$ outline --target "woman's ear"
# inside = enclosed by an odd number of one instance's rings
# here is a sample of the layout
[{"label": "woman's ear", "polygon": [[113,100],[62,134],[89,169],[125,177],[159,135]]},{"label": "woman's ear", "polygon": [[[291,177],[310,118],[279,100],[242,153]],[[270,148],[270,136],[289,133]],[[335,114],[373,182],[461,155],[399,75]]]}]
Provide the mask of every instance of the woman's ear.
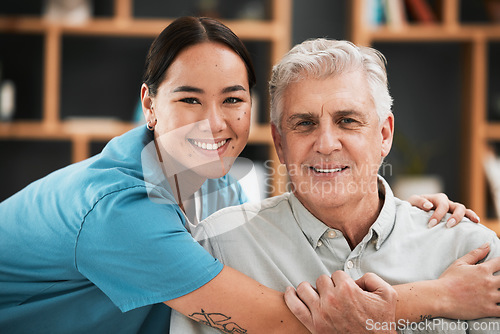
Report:
[{"label": "woman's ear", "polygon": [[143,83],[141,87],[141,103],[144,116],[147,122],[148,121],[152,121],[156,118],[154,114],[153,107],[153,100],[149,93],[149,87],[145,84]]}]

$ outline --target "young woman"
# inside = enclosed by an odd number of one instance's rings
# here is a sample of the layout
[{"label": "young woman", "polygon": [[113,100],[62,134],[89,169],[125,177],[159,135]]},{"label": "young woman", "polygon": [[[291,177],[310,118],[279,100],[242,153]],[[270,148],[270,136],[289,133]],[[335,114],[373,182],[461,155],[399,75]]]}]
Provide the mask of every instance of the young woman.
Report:
[{"label": "young woman", "polygon": [[[192,239],[185,226],[188,220],[197,221],[226,206],[240,204],[246,200],[238,183],[226,174],[246,144],[250,125],[251,89],[255,83],[253,67],[244,45],[228,28],[213,19],[184,17],[176,20],[161,33],[153,43],[148,54],[141,96],[147,126],[142,126],[110,141],[99,155],[57,171],[35,182],[0,204],[0,328],[2,332],[105,333],[168,332],[170,306],[188,315],[201,310],[224,314],[248,329],[263,332],[299,332],[305,330],[284,304],[282,293],[267,288],[228,267],[224,267]],[[431,197],[441,209],[456,208],[457,222],[464,216],[465,208],[438,197]],[[413,202],[423,206],[425,199],[419,198]],[[471,284],[477,279],[469,277]]]}]

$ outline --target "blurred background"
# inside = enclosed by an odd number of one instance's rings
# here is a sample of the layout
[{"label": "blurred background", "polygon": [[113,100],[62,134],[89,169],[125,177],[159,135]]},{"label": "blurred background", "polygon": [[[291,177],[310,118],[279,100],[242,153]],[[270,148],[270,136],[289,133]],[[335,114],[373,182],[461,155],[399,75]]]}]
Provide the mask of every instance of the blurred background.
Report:
[{"label": "blurred background", "polygon": [[[484,164],[491,150],[496,164],[500,138],[500,27],[494,8],[500,1],[462,0],[238,0],[65,0],[1,0],[0,6],[0,195],[1,201],[35,180],[59,168],[98,153],[109,139],[137,125],[140,120],[137,110],[143,65],[148,48],[155,36],[175,17],[186,15],[206,15],[221,19],[244,39],[257,68],[256,106],[250,143],[242,155],[256,163],[261,197],[283,192],[280,178],[265,178],[269,166],[277,168],[268,123],[267,81],[271,65],[294,44],[316,37],[352,40],[357,43],[374,46],[387,57],[390,90],[394,100],[396,135],[392,151],[380,173],[400,192],[443,191],[452,199],[466,204],[480,214],[485,222],[494,228],[498,225],[494,173],[485,173]],[[423,177],[430,179],[430,189],[399,188],[404,176],[418,176],[417,185],[425,184]]]}]

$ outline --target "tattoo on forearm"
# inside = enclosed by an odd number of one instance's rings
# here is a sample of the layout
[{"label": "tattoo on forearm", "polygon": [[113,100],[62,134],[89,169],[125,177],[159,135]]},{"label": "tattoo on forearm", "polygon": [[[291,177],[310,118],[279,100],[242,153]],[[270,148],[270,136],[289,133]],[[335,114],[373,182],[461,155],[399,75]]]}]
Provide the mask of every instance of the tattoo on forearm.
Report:
[{"label": "tattoo on forearm", "polygon": [[196,321],[208,326],[219,330],[224,333],[247,333],[247,331],[235,323],[230,321],[231,317],[229,317],[221,313],[208,313],[201,309],[201,312],[194,313],[189,315],[189,317]]},{"label": "tattoo on forearm", "polygon": [[432,318],[432,315],[420,315],[420,321],[428,320]]}]

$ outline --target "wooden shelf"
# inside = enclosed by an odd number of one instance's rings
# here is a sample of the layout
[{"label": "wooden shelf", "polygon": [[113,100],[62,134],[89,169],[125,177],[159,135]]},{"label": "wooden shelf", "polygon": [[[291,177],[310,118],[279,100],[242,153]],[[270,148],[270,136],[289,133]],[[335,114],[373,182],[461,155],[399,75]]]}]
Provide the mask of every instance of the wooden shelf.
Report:
[{"label": "wooden shelf", "polygon": [[[32,121],[0,122],[0,140],[66,140],[72,142],[72,162],[82,161],[90,156],[90,144],[94,141],[107,141],[128,131],[140,125],[135,123],[110,120],[102,120],[90,119],[88,120],[77,120],[65,121],[57,123],[44,123],[40,121]],[[250,144],[263,144],[272,146],[273,142],[270,134],[271,132],[269,125],[264,125],[252,124],[248,142]],[[272,164],[276,169],[279,164],[272,148],[269,159],[273,161]],[[275,184],[281,184],[283,180],[276,179]]]},{"label": "wooden shelf", "polygon": [[419,42],[423,41],[428,42],[444,42],[448,41],[455,42],[461,42],[479,39],[500,40],[500,26],[474,25],[469,25],[448,27],[443,25],[436,24],[434,25],[410,25],[400,28],[392,28],[383,26],[372,30],[367,30],[365,38],[373,42]]},{"label": "wooden shelf", "polygon": [[[89,141],[109,140],[126,132],[140,125],[135,123],[110,120],[91,119],[87,120],[86,119],[65,121],[54,124],[48,124],[38,121],[30,121],[0,122],[0,139],[7,139],[46,140],[71,140],[77,137],[84,137]],[[265,144],[272,145],[271,131],[269,125],[252,124],[249,136],[248,144]]]},{"label": "wooden shelf", "polygon": [[489,122],[486,126],[486,134],[485,132],[486,138],[484,139],[488,140],[495,141],[500,141],[500,122],[496,121],[498,122]]},{"label": "wooden shelf", "polygon": [[[0,31],[14,33],[45,33],[49,30],[58,30],[61,34],[90,35],[97,35],[149,37],[155,37],[168,25],[174,20],[172,19],[137,19],[121,20],[112,18],[108,19],[92,19],[82,24],[76,25],[67,24],[48,21],[42,18],[25,16],[13,17],[0,16]],[[244,20],[223,20],[222,22],[228,26],[241,38],[247,40],[274,40],[283,36],[283,28],[281,23],[270,21]]]},{"label": "wooden shelf", "polygon": [[[0,33],[13,34],[39,34],[44,37],[43,64],[43,96],[42,119],[38,121],[17,121],[6,123],[0,123],[0,140],[66,140],[72,143],[72,161],[76,162],[88,158],[90,154],[90,145],[92,141],[106,141],[135,127],[136,123],[102,119],[61,120],[60,105],[63,38],[68,35],[95,36],[154,38],[176,18],[148,19],[132,17],[133,0],[114,0],[115,14],[108,18],[94,18],[80,25],[49,21],[42,17],[28,16],[0,16]],[[252,41],[264,41],[270,43],[269,63],[273,64],[291,47],[291,20],[292,0],[271,0],[271,18],[267,20],[221,20],[243,40]],[[273,146],[270,125],[252,124],[249,136],[249,143]],[[271,165],[277,168],[279,161],[272,147],[267,157],[271,161]],[[273,183],[278,184],[283,183],[282,176],[274,176]],[[280,187],[274,186],[273,196],[281,193]]]},{"label": "wooden shelf", "polygon": [[500,235],[500,220],[493,219],[489,219],[482,222],[480,222],[484,225],[495,232],[499,237]]},{"label": "wooden shelf", "polygon": [[53,139],[70,140],[75,137],[80,136],[84,136],[91,140],[108,140],[116,136],[120,135],[136,126],[132,123],[104,120],[106,121],[90,120],[88,121],[82,120],[76,121],[67,121],[53,124],[49,124],[38,121],[20,121],[5,123],[0,123],[0,138],[23,139]]},{"label": "wooden shelf", "polygon": [[[387,26],[373,27],[369,26],[366,21],[366,8],[364,0],[351,0],[351,39],[354,43],[362,45],[371,45],[376,42],[402,43],[421,42],[454,42],[463,44],[462,67],[464,76],[461,95],[463,110],[462,121],[464,125],[463,134],[464,140],[461,144],[460,151],[465,153],[461,163],[465,169],[463,180],[461,186],[465,204],[472,209],[481,217],[486,217],[487,194],[488,190],[483,165],[483,161],[487,146],[493,141],[500,141],[500,122],[488,122],[487,110],[488,106],[487,98],[488,82],[488,43],[500,41],[500,24],[461,24],[460,19],[460,0],[439,0],[435,2],[439,9],[438,22],[431,24],[407,24],[400,27],[391,27]],[[485,225],[492,229],[500,236],[500,219],[485,220]]]}]

